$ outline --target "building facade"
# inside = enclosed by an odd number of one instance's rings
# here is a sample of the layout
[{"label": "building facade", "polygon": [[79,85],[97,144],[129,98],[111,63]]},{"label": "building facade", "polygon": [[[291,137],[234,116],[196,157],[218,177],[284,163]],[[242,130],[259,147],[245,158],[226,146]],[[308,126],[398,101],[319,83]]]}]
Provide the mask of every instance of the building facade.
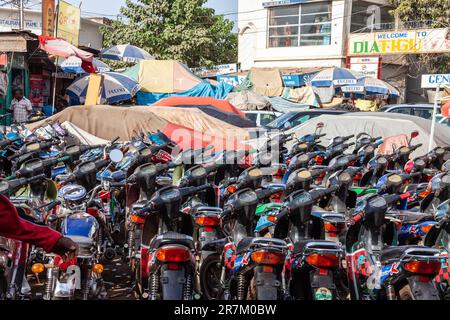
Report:
[{"label": "building facade", "polygon": [[[85,18],[81,18],[81,22],[79,40],[79,46],[91,48],[97,50],[101,50],[103,43],[103,36],[99,29],[102,24],[95,18],[89,19]],[[6,32],[19,29],[19,14],[17,9],[14,8],[0,7],[0,32]],[[24,14],[25,20],[25,30],[29,31],[37,35],[42,34],[42,15],[41,11],[29,10],[25,10]]]},{"label": "building facade", "polygon": [[381,28],[381,22],[393,22],[389,12],[388,0],[367,1],[343,0],[283,0],[279,1],[259,0],[239,0],[238,10],[239,54],[238,59],[242,70],[248,70],[252,67],[284,67],[299,68],[344,66],[346,61],[346,40],[349,33],[369,28]]}]

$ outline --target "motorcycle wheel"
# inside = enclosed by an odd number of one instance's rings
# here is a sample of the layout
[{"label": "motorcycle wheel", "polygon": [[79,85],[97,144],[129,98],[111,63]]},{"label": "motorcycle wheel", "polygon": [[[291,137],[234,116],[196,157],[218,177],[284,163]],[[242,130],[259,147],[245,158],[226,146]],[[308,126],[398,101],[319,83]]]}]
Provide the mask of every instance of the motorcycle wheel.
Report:
[{"label": "motorcycle wheel", "polygon": [[6,299],[6,295],[7,287],[8,286],[7,282],[3,273],[0,273],[0,300],[4,300]]},{"label": "motorcycle wheel", "polygon": [[199,271],[200,277],[200,285],[201,291],[205,300],[213,300],[220,299],[221,292],[220,275],[221,277],[220,254],[211,254],[203,260]]}]

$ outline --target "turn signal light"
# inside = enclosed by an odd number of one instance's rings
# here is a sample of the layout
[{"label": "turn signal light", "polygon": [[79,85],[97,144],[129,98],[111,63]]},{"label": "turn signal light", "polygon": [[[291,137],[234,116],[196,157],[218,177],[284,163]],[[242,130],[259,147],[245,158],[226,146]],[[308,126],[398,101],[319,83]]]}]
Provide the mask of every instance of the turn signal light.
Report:
[{"label": "turn signal light", "polygon": [[424,225],[426,226],[421,226],[420,228],[424,233],[428,233],[431,229],[433,226],[434,225]]},{"label": "turn signal light", "polygon": [[130,215],[130,218],[131,222],[135,223],[136,224],[141,224],[145,223],[145,217],[140,216],[136,215]]},{"label": "turn signal light", "polygon": [[43,264],[41,263],[35,263],[37,264],[33,264],[31,268],[32,273],[38,274],[44,272],[45,268]]},{"label": "turn signal light", "polygon": [[281,253],[277,253],[265,251],[256,251],[251,255],[251,259],[255,262],[260,264],[275,265],[284,263],[285,258],[283,254]]},{"label": "turn signal light", "polygon": [[189,249],[183,246],[167,246],[159,249],[156,253],[156,257],[159,261],[164,262],[184,262],[189,260],[190,258],[190,254]]},{"label": "turn signal light", "polygon": [[236,186],[234,185],[230,185],[229,187],[228,185],[227,191],[231,194],[235,193],[236,191]]},{"label": "turn signal light", "polygon": [[406,271],[413,273],[422,274],[438,274],[441,267],[441,263],[438,261],[427,262],[421,261],[412,261],[405,263],[403,267]]},{"label": "turn signal light", "polygon": [[270,215],[266,217],[267,220],[272,223],[276,223],[277,221],[277,216],[275,215]]},{"label": "turn signal light", "polygon": [[200,216],[195,219],[196,224],[206,227],[212,227],[220,225],[220,217],[218,216],[208,216],[202,215],[204,216]]},{"label": "turn signal light", "polygon": [[94,264],[92,268],[92,271],[95,273],[99,274],[103,273],[104,269],[104,266],[101,264]]},{"label": "turn signal light", "polygon": [[339,265],[339,256],[331,254],[311,254],[306,258],[306,262],[311,265],[321,268],[322,267],[335,267]]},{"label": "turn signal light", "polygon": [[330,232],[339,232],[343,226],[339,224],[335,224],[328,222],[326,222],[324,223],[325,231]]}]

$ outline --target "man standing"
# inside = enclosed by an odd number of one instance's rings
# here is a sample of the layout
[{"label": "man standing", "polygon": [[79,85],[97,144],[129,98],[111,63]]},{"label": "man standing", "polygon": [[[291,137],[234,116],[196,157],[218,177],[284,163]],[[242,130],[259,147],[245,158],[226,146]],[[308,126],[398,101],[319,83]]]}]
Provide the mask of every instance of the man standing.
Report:
[{"label": "man standing", "polygon": [[13,122],[17,124],[21,124],[27,122],[28,118],[32,111],[32,107],[31,103],[28,99],[23,96],[23,91],[20,89],[15,89],[13,94],[14,98],[11,103],[10,109],[13,114]]}]

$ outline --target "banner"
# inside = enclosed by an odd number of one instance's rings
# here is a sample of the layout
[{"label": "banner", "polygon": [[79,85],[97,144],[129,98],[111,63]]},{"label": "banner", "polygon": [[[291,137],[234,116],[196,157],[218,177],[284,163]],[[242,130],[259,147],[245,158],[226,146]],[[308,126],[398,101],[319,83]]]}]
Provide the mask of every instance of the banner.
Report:
[{"label": "banner", "polygon": [[63,38],[63,39],[76,46],[78,46],[79,35],[80,25],[80,15],[81,13],[79,8],[63,1],[59,1],[58,12],[58,22],[57,37]]},{"label": "banner", "polygon": [[29,81],[30,89],[29,99],[33,107],[43,107],[44,101],[44,88],[45,84],[42,75],[38,75],[32,74]]},{"label": "banner", "polygon": [[55,0],[42,0],[42,35],[45,36],[49,36],[53,37],[54,35],[55,23]]},{"label": "banner", "polygon": [[438,29],[428,29],[409,31],[381,32],[369,33],[356,33],[350,35],[348,51],[349,56],[373,55],[390,54],[408,54],[431,53],[439,53],[450,52],[450,44],[449,29],[444,28]]},{"label": "banner", "polygon": [[364,76],[373,78],[378,79],[380,79],[379,70],[380,72],[380,57],[351,57],[350,60],[350,69],[357,72],[364,74]]}]

